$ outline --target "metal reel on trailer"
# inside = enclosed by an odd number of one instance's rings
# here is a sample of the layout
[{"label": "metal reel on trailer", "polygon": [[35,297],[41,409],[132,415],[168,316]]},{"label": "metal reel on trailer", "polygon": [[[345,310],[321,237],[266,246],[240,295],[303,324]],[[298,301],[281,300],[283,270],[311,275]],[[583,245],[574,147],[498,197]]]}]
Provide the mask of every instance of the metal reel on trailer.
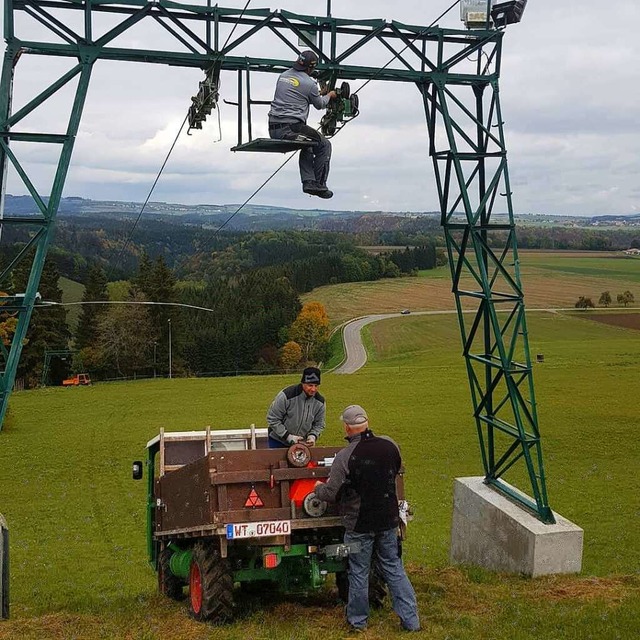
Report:
[{"label": "metal reel on trailer", "polygon": [[321,517],[326,512],[327,508],[327,502],[320,500],[313,492],[308,494],[305,498],[303,502],[303,508],[305,512],[311,517]]},{"label": "metal reel on trailer", "polygon": [[311,460],[311,453],[308,447],[301,443],[296,443],[289,447],[287,454],[287,460],[293,467],[297,467],[299,468],[306,467]]}]

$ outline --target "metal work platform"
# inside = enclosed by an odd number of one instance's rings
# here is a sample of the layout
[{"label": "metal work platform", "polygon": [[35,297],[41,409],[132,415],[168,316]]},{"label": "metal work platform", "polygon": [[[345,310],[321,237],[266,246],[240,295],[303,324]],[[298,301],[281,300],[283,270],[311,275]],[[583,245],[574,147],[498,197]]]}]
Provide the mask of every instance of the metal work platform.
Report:
[{"label": "metal work platform", "polygon": [[311,147],[316,143],[310,140],[283,140],[267,138],[257,138],[248,142],[234,146],[230,150],[235,152],[239,151],[250,152],[277,153],[285,153]]}]

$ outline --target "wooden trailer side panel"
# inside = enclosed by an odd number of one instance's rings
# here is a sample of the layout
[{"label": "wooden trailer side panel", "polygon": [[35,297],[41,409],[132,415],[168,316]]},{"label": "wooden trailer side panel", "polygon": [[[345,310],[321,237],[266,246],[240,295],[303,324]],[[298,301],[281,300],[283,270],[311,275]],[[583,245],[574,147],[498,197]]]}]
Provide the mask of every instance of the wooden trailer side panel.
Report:
[{"label": "wooden trailer side panel", "polygon": [[[302,521],[316,520],[305,514],[300,504],[292,507],[291,492],[292,486],[298,479],[308,483],[304,494],[315,481],[328,478],[330,466],[293,467],[287,460],[287,449],[260,449],[239,451],[213,451],[201,458],[164,474],[157,482],[156,533],[188,531],[192,532],[198,528],[216,530],[228,524],[251,522],[289,520],[307,527]],[[313,463],[317,463],[333,457],[341,447],[315,447],[311,449]],[[325,517],[335,519],[338,515],[338,505],[328,505]],[[404,495],[402,477],[397,478],[398,498],[402,499]]]},{"label": "wooden trailer side panel", "polygon": [[212,522],[212,514],[218,505],[211,503],[210,479],[209,474],[209,461],[207,457],[202,458],[164,475],[158,480],[159,494],[156,498],[160,500],[160,505],[156,500],[156,522],[159,531],[171,530],[179,528],[192,528],[197,526],[206,525]]}]

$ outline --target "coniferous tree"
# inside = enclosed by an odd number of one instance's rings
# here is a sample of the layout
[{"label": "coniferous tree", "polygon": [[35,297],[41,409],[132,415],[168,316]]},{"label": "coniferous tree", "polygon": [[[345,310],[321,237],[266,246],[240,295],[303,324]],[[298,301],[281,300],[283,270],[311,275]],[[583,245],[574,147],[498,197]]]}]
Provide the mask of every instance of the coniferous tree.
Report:
[{"label": "coniferous tree", "polygon": [[[144,295],[148,301],[160,303],[172,303],[177,302],[176,279],[172,271],[166,264],[164,259],[161,255],[153,261],[144,252],[140,261],[138,274],[134,280],[134,284]],[[179,346],[183,332],[181,317],[171,306],[159,305],[152,305],[149,310],[149,317],[153,334],[158,337],[155,352],[157,372],[168,373],[169,337],[168,324],[171,319],[171,327],[172,349],[174,357],[178,356],[174,364],[178,367],[182,366],[179,357]]]},{"label": "coniferous tree", "polygon": [[[95,345],[98,333],[98,325],[100,320],[107,311],[107,305],[98,304],[98,305],[86,304],[82,306],[75,338],[75,346],[78,350]],[[89,269],[87,283],[82,299],[83,302],[95,302],[108,301],[109,299],[107,288],[107,278],[102,266],[95,264]]]},{"label": "coniferous tree", "polygon": [[[66,322],[67,311],[63,306],[40,307],[36,306],[33,311],[18,367],[17,377],[24,379],[26,387],[32,388],[40,384],[44,366],[45,350],[68,350],[70,335]],[[44,266],[39,285],[39,292],[43,301],[62,302],[62,291],[58,284],[60,275],[57,267],[53,261],[47,261]],[[28,261],[22,260],[13,272],[13,288],[16,293],[25,292],[32,264]],[[68,373],[69,360],[55,360],[51,365],[49,381],[55,384],[60,382]]]}]

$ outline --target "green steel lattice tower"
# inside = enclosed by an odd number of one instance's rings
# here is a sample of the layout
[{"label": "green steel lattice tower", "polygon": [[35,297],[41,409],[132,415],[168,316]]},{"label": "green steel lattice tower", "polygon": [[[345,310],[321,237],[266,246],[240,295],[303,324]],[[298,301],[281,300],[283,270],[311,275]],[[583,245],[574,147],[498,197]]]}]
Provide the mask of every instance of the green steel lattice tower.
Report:
[{"label": "green steel lattice tower", "polygon": [[[388,20],[352,20],[263,9],[242,10],[215,6],[139,0],[4,0],[5,51],[0,88],[0,164],[3,207],[8,175],[18,180],[35,201],[35,214],[3,216],[0,225],[3,240],[12,230],[27,230],[28,240],[0,266],[1,290],[11,292],[11,271],[19,261],[30,260],[32,266],[26,292],[13,292],[3,300],[2,312],[19,318],[11,344],[0,344],[0,424],[4,417],[54,226],[94,64],[107,60],[171,65],[206,70],[209,78],[232,71],[238,75],[238,102],[244,101],[251,138],[249,78],[252,73],[281,73],[301,48],[314,49],[320,58],[319,70],[330,83],[355,79],[414,84],[425,107],[429,152],[433,161],[463,345],[486,481],[504,493],[512,493],[502,481],[518,462],[530,482],[532,500],[515,493],[512,498],[532,510],[543,522],[554,522],[547,498],[529,351],[499,92],[501,51],[504,29],[488,28],[468,30],[416,26]],[[12,105],[12,85],[25,55],[67,60],[69,68],[22,105]],[[64,88],[74,87],[69,110],[54,132],[30,131],[28,118]],[[31,150],[56,155],[56,169],[51,186],[36,185],[29,163]],[[163,27],[163,48],[131,48],[123,37],[130,31],[149,24]],[[260,35],[261,51],[278,51],[275,58],[254,57],[246,46]],[[380,51],[394,62],[384,66],[362,66],[358,60],[381,60]],[[242,77],[246,78],[247,96],[241,96]],[[28,37],[34,32],[47,34],[35,40]],[[239,107],[239,133],[244,130]]]}]

